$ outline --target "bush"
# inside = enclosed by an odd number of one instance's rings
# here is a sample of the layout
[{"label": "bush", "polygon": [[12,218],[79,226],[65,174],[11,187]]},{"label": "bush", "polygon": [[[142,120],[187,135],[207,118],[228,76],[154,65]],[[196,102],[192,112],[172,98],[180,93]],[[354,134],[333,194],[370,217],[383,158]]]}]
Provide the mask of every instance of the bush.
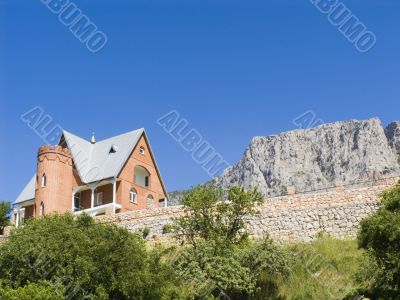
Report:
[{"label": "bush", "polygon": [[97,223],[90,217],[86,215],[82,215],[76,218],[70,214],[49,216],[39,219],[29,220],[26,225],[13,231],[7,242],[0,246],[0,278],[6,285],[19,292],[29,290],[38,286],[27,287],[30,284],[45,281],[52,285],[64,287],[63,291],[64,296],[68,293],[71,299],[81,299],[85,297],[91,297],[97,299],[157,299],[163,296],[174,282],[171,269],[159,259],[153,261],[156,257],[146,249],[145,242],[140,236],[130,233],[125,229],[116,226]]},{"label": "bush", "polygon": [[8,224],[9,226],[9,220],[10,214],[12,211],[12,206],[10,202],[0,202],[0,234],[3,234],[4,229]]},{"label": "bush", "polygon": [[141,228],[143,229],[141,230],[143,238],[146,239],[150,233],[150,228],[146,227],[143,227],[145,228]]},{"label": "bush", "polygon": [[163,227],[162,232],[163,234],[167,234],[172,232],[173,228],[173,225],[169,224],[165,224]]},{"label": "bush", "polygon": [[397,299],[400,294],[400,182],[394,188],[382,194],[382,200],[383,206],[375,213],[362,221],[358,237],[359,246],[369,252],[376,266],[372,294],[376,297],[381,297],[387,299]]},{"label": "bush", "polygon": [[47,283],[42,282],[40,283],[31,283],[25,286],[14,289],[8,289],[1,291],[2,299],[5,300],[62,300],[64,299],[62,291],[56,289]]},{"label": "bush", "polygon": [[174,266],[183,282],[187,285],[186,290],[192,291],[194,297],[202,297],[210,293],[217,297],[221,292],[233,299],[242,299],[255,293],[259,276],[266,272],[276,275],[286,275],[288,271],[287,261],[283,252],[268,239],[260,243],[253,243],[249,238],[249,234],[246,225],[246,219],[259,215],[256,206],[263,203],[263,198],[258,192],[254,191],[247,192],[239,187],[232,187],[224,193],[220,190],[212,186],[198,186],[185,194],[183,201],[186,214],[175,221],[175,235],[186,245],[174,261]]}]

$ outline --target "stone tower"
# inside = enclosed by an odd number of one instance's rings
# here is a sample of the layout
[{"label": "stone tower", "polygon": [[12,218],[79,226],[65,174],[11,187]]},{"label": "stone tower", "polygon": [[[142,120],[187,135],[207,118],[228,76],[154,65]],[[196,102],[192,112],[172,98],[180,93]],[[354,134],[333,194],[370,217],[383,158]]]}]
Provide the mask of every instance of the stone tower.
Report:
[{"label": "stone tower", "polygon": [[56,211],[62,213],[72,210],[72,189],[74,184],[73,163],[71,154],[69,150],[58,145],[54,147],[50,146],[44,146],[40,147],[38,152],[37,173],[37,178],[35,194],[35,215],[36,217]]}]

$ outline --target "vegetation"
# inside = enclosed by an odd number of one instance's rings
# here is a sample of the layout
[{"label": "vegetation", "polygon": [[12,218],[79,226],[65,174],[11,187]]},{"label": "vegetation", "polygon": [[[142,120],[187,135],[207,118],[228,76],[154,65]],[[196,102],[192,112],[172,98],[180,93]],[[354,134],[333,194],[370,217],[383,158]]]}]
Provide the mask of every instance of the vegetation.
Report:
[{"label": "vegetation", "polygon": [[163,227],[162,232],[163,234],[167,234],[172,232],[173,230],[173,226],[170,224],[165,224]]},{"label": "vegetation", "polygon": [[169,286],[175,284],[169,267],[161,262],[155,254],[146,250],[145,241],[139,236],[117,226],[95,223],[91,217],[84,215],[74,218],[71,214],[53,216],[30,220],[25,225],[14,230],[8,241],[0,246],[0,278],[4,285],[12,289],[16,289],[15,293],[27,293],[35,289],[43,289],[43,286],[29,286],[30,283],[38,284],[44,280],[54,290],[62,290],[63,296],[72,299],[131,299],[160,299],[162,295],[168,294]]},{"label": "vegetation", "polygon": [[245,225],[246,218],[256,216],[258,212],[256,206],[263,203],[263,197],[256,191],[247,192],[237,186],[227,190],[225,195],[218,189],[211,186],[198,186],[185,195],[183,202],[186,212],[183,216],[177,219],[175,223],[175,233],[185,246],[181,251],[174,263],[174,268],[186,284],[190,286],[194,297],[199,297],[212,291],[217,294],[223,293],[233,299],[237,297],[238,299],[255,293],[257,289],[257,282],[260,275],[265,272],[278,276],[285,276],[290,272],[285,254],[268,237],[260,243],[254,243],[250,241]]},{"label": "vegetation", "polygon": [[12,206],[10,202],[0,202],[0,234],[2,234],[6,226],[9,225],[9,218],[12,211]]},{"label": "vegetation", "polygon": [[370,268],[372,272],[372,286],[370,290],[371,295],[375,298],[386,299],[398,299],[400,294],[400,182],[391,190],[382,194],[383,206],[376,213],[363,220],[361,224],[361,229],[358,236],[359,246],[367,250],[370,255],[373,268]]},{"label": "vegetation", "polygon": [[23,299],[179,299],[219,299],[226,295],[231,299],[273,300],[294,299],[360,299],[364,296],[374,299],[398,299],[400,278],[400,183],[394,189],[383,194],[383,207],[362,222],[358,240],[339,240],[322,234],[314,242],[285,245],[278,245],[267,237],[259,241],[250,240],[246,227],[246,219],[258,217],[257,205],[263,202],[262,197],[255,191],[247,192],[240,188],[235,187],[223,192],[210,186],[198,186],[186,194],[182,202],[187,213],[175,220],[174,224],[162,227],[164,233],[172,232],[181,244],[172,246],[158,244],[146,245],[145,234],[149,227],[135,234],[114,225],[96,223],[90,216],[54,215],[28,221],[24,226],[14,230],[9,238],[0,245],[0,297],[6,300]]}]

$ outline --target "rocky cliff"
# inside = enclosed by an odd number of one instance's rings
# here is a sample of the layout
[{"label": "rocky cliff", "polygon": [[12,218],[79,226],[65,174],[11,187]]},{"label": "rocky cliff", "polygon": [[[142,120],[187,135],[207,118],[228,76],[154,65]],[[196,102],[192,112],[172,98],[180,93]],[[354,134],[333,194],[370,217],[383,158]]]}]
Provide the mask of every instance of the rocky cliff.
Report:
[{"label": "rocky cliff", "polygon": [[234,185],[239,185],[248,189],[256,187],[264,196],[277,196],[287,194],[290,190],[298,192],[308,192],[333,187],[339,184],[355,184],[360,185],[380,178],[398,175],[400,171],[396,149],[400,151],[400,122],[391,123],[386,129],[383,128],[379,119],[375,118],[363,121],[353,120],[326,124],[310,129],[289,131],[277,135],[254,137],[240,161],[224,171],[222,175],[213,179],[212,183],[224,188]]},{"label": "rocky cliff", "polygon": [[400,151],[400,121],[396,121],[389,124],[385,129],[385,133],[391,147],[398,152]]}]

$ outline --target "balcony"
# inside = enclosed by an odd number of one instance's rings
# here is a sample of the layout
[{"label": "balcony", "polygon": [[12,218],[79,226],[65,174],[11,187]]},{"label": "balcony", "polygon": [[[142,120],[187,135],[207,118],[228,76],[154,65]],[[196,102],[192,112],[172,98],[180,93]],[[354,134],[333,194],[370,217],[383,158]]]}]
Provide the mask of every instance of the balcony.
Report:
[{"label": "balcony", "polygon": [[76,214],[80,214],[84,212],[92,216],[95,216],[101,214],[114,214],[116,210],[121,209],[121,205],[117,203],[116,196],[116,180],[113,178],[99,182],[98,182],[81,186],[75,188],[72,195],[72,211]]}]

